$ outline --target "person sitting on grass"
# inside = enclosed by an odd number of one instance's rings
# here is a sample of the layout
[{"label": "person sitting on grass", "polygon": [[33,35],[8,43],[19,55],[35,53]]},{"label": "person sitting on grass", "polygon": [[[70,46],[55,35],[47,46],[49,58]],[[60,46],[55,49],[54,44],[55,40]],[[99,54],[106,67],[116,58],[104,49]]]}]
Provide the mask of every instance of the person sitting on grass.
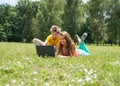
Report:
[{"label": "person sitting on grass", "polygon": [[50,30],[51,34],[48,36],[47,37],[44,43],[43,41],[42,41],[37,38],[35,38],[33,39],[33,43],[35,46],[39,46],[48,45],[58,47],[58,46],[60,39],[59,32],[60,34],[61,28],[55,25],[53,25]]},{"label": "person sitting on grass", "polygon": [[62,57],[65,58],[63,57],[67,58],[65,57],[79,56],[83,56],[90,55],[90,53],[84,42],[82,42],[80,38],[79,38],[77,34],[77,37],[78,39],[80,43],[79,42],[78,49],[75,45],[75,44],[70,36],[70,34],[68,32],[64,31],[60,33],[60,41],[59,46],[57,52],[58,57]]}]

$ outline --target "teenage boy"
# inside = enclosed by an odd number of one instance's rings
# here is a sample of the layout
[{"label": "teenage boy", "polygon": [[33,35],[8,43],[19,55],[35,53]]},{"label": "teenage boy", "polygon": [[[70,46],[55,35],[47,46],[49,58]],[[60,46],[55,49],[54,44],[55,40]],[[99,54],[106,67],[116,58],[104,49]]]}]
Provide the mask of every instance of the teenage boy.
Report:
[{"label": "teenage boy", "polygon": [[46,40],[45,41],[45,42],[42,41],[36,38],[33,39],[33,43],[35,46],[39,46],[48,45],[58,47],[60,39],[59,32],[60,34],[61,28],[55,25],[53,25],[50,29],[51,34],[47,36]]}]

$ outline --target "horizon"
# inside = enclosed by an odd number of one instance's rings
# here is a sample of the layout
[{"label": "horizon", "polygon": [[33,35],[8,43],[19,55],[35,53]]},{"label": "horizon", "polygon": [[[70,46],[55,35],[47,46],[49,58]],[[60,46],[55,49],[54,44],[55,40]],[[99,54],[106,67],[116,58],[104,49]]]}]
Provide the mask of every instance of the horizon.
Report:
[{"label": "horizon", "polygon": [[[12,6],[16,6],[18,2],[18,0],[0,0],[0,5],[3,4],[8,4]],[[90,0],[82,0],[84,4],[85,3],[86,3]],[[33,1],[41,1],[39,0],[30,0]]]}]

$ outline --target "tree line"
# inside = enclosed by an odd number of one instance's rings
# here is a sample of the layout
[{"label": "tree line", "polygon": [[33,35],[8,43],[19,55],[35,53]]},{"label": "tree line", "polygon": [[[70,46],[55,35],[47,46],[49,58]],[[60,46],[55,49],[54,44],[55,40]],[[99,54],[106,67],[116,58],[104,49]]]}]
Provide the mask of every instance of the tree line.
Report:
[{"label": "tree line", "polygon": [[31,40],[35,37],[39,38],[44,41],[47,36],[50,32],[49,30],[52,25],[58,25],[63,30],[64,30],[68,31],[73,39],[74,39],[75,34],[78,34],[80,36],[85,32],[89,33],[88,34],[88,38],[87,36],[86,42],[90,44],[92,43],[99,44],[118,44],[120,47],[120,9],[120,0],[90,0],[86,3],[85,3],[81,0],[42,0],[38,1],[22,0],[18,0],[18,4],[16,6],[12,6],[7,4],[1,4],[0,7],[0,41],[5,41],[10,42],[14,41],[15,42],[31,42]]}]

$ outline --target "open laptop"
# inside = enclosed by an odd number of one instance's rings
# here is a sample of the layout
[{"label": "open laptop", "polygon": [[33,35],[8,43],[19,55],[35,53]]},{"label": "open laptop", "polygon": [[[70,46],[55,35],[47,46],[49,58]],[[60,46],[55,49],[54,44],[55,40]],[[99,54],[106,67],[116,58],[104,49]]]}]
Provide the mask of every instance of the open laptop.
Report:
[{"label": "open laptop", "polygon": [[55,51],[54,46],[50,46],[47,45],[43,46],[36,46],[36,51],[38,56],[39,56],[46,57],[44,56],[51,57],[55,57]]}]

